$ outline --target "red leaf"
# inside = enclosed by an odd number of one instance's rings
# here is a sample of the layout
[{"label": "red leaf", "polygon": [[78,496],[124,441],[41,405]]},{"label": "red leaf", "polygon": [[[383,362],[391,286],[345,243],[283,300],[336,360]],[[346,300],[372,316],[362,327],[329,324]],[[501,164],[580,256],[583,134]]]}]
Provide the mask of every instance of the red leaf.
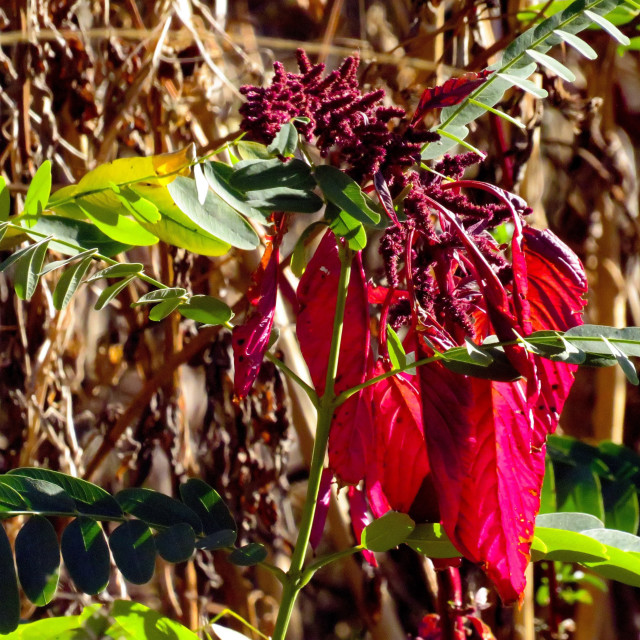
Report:
[{"label": "red leaf", "polygon": [[[388,293],[390,289],[383,286],[368,286],[368,302],[371,304],[384,304]],[[394,304],[403,300],[408,300],[409,298],[408,292],[403,290],[395,289],[392,296],[391,304]]]},{"label": "red leaf", "polygon": [[485,82],[486,78],[493,71],[485,70],[478,73],[466,73],[459,77],[449,79],[442,85],[426,89],[423,93],[417,108],[411,121],[410,126],[415,126],[424,116],[428,110],[452,106],[461,102],[478,87]]},{"label": "red leaf", "polygon": [[[340,270],[340,260],[335,236],[328,230],[311,260],[300,281],[297,293],[300,306],[296,328],[301,350],[309,369],[314,386],[320,396],[324,393],[335,311]],[[338,370],[334,388],[337,394],[364,381],[369,347],[369,318],[366,283],[360,253],[353,262],[346,304]]]},{"label": "red leaf", "polygon": [[523,235],[523,249],[526,261],[528,280],[528,299],[531,310],[532,330],[551,329],[563,331],[582,323],[582,310],[586,303],[583,296],[587,293],[587,281],[584,268],[577,256],[549,230],[541,230],[525,227]]},{"label": "red leaf", "polygon": [[[363,493],[359,490],[352,486],[348,490],[349,507],[352,526],[357,543],[361,544],[361,534],[364,529],[372,520],[368,513],[366,500]],[[379,566],[372,551],[364,549],[362,552],[365,559],[373,567]]]},{"label": "red leaf", "polygon": [[544,447],[532,449],[532,430],[526,395],[526,382],[503,383],[470,378],[447,372],[438,364],[420,368],[423,415],[428,416],[425,428],[428,455],[438,499],[443,525],[451,540],[469,560],[483,565],[504,601],[509,602],[518,598],[525,587],[524,572],[528,563],[534,520],[539,508],[540,490],[544,473]]},{"label": "red leaf", "polygon": [[[321,395],[324,391],[336,304],[340,270],[340,259],[335,237],[331,231],[327,231],[300,281],[298,292],[300,311],[297,321],[297,333],[302,353],[309,368],[312,380],[317,391]],[[354,484],[364,478],[367,462],[367,453],[371,439],[369,395],[369,391],[354,395],[336,410],[330,432],[329,447],[329,465],[343,483]],[[366,374],[370,340],[367,289],[361,256],[358,252],[353,261],[345,309],[343,331],[335,387],[337,394],[364,381]]]},{"label": "red leaf", "polygon": [[393,201],[389,188],[381,171],[375,172],[373,177],[374,181],[374,186],[379,199],[387,215],[398,228],[400,225],[394,208]]},{"label": "red leaf", "polygon": [[328,468],[324,468],[322,473],[317,502],[309,541],[311,546],[315,550],[321,541],[330,504],[331,492],[331,485],[333,477],[333,473]]},{"label": "red leaf", "polygon": [[253,284],[246,294],[252,306],[244,323],[233,328],[232,341],[235,369],[234,384],[235,392],[238,397],[244,397],[252,386],[258,374],[266,350],[273,325],[277,293],[279,251],[269,244],[265,251],[260,264],[253,276]]},{"label": "red leaf", "polygon": [[432,613],[425,615],[420,624],[418,630],[418,634],[421,640],[442,640],[442,633],[440,621],[440,615]]},{"label": "red leaf", "polygon": [[[382,380],[373,386],[373,415],[374,447],[367,473],[367,488],[370,505],[375,516],[380,517],[390,508],[402,512],[408,512],[429,470],[423,428],[420,396],[411,376],[403,373]],[[385,369],[379,360],[372,377],[385,373]]]}]

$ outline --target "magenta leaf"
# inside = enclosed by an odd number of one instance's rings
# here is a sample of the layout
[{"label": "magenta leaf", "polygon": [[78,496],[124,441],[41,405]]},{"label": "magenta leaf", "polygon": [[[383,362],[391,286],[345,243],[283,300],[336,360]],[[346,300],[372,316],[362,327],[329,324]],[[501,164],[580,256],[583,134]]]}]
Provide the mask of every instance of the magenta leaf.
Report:
[{"label": "magenta leaf", "polygon": [[[372,521],[367,510],[367,503],[364,494],[357,488],[351,486],[348,490],[350,517],[355,537],[358,544],[360,544],[362,532],[367,525]],[[371,551],[363,548],[362,553],[367,562],[374,567],[378,566],[375,556]]]},{"label": "magenta leaf", "polygon": [[505,602],[517,600],[525,586],[524,572],[528,563],[534,520],[539,508],[540,490],[544,473],[544,445],[539,448],[532,447],[532,431],[527,402],[525,381],[506,383],[465,377],[446,371],[438,364],[420,368],[421,389],[424,415],[428,417],[425,431],[428,455],[444,528],[454,544],[467,558],[483,566]]},{"label": "magenta leaf", "polygon": [[471,72],[463,74],[459,77],[449,79],[442,85],[434,87],[428,88],[424,91],[409,126],[413,126],[423,118],[429,110],[451,106],[459,103],[463,100],[478,87],[483,84],[488,76],[493,71],[485,70],[478,73]]},{"label": "magenta leaf", "polygon": [[[374,516],[379,517],[390,509],[407,513],[429,471],[423,428],[421,403],[418,390],[409,375],[403,373],[382,380],[373,386],[373,429],[374,435],[373,450],[367,472],[367,493]],[[371,377],[384,373],[385,369],[379,361]]]},{"label": "magenta leaf", "polygon": [[235,369],[234,386],[236,395],[241,398],[246,396],[257,376],[266,350],[273,325],[276,304],[278,275],[279,253],[278,249],[269,244],[266,249],[261,262],[253,277],[253,284],[247,293],[251,306],[244,324],[234,327],[232,335],[232,341]]},{"label": "magenta leaf", "polygon": [[331,485],[333,477],[333,473],[329,468],[324,468],[322,473],[317,502],[309,541],[314,551],[321,541],[330,504],[331,492]]}]

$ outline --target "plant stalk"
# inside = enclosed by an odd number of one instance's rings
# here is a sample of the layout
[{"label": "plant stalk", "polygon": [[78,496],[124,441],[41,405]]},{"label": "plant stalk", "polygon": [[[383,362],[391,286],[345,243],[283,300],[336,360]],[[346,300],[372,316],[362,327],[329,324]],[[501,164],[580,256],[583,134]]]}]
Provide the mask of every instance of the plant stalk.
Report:
[{"label": "plant stalk", "polygon": [[317,425],[305,501],[297,539],[283,591],[280,606],[272,640],[285,640],[287,630],[298,594],[306,582],[302,580],[303,576],[302,570],[313,524],[333,413],[336,405],[335,382],[337,372],[347,294],[350,279],[353,254],[350,250],[340,247],[341,265],[331,343],[324,392],[318,403]]}]

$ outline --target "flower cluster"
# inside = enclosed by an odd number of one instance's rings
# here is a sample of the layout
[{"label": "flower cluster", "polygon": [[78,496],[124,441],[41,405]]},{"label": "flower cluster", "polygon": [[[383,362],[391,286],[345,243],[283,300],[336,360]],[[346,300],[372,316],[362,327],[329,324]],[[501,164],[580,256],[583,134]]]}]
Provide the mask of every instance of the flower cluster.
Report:
[{"label": "flower cluster", "polygon": [[384,91],[380,89],[364,94],[360,90],[357,77],[359,62],[357,57],[348,57],[340,67],[324,77],[325,64],[312,64],[304,52],[299,49],[297,58],[300,74],[286,72],[281,62],[274,63],[275,74],[270,85],[266,87],[244,86],[240,90],[247,100],[240,111],[243,116],[241,127],[254,140],[267,144],[271,142],[283,124],[295,118],[309,119],[294,121],[298,131],[310,142],[314,142],[323,157],[330,157],[332,162],[345,170],[358,182],[368,181],[377,171],[381,171],[391,186],[404,186],[404,173],[407,168],[419,162],[420,151],[425,142],[436,140],[438,135],[406,127],[401,123],[392,127],[391,121],[406,116],[403,108],[383,106]]}]

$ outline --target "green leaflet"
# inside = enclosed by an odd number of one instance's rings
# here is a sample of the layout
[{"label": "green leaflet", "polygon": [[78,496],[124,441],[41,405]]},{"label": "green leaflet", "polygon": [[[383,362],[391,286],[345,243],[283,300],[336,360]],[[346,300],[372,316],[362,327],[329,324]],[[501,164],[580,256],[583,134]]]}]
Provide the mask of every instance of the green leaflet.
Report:
[{"label": "green leaflet", "polygon": [[100,294],[94,306],[95,311],[103,308],[114,298],[133,280],[135,276],[130,276],[105,288]]},{"label": "green leaflet", "polygon": [[10,193],[5,181],[4,177],[0,176],[0,222],[8,220],[10,213],[11,202],[10,199]]},{"label": "green leaflet", "polygon": [[364,528],[361,535],[361,543],[364,548],[376,552],[383,552],[391,549],[406,541],[416,527],[415,522],[406,514],[393,511],[389,511],[380,518],[373,521]]},{"label": "green leaflet", "polygon": [[38,606],[43,606],[49,603],[53,598],[57,589],[60,564],[60,551],[55,530],[49,521],[42,516],[34,515],[29,518],[16,537],[15,546],[15,554],[19,580],[23,590],[31,602]]},{"label": "green leaflet", "polygon": [[252,566],[258,564],[266,559],[267,555],[267,551],[263,545],[256,543],[250,543],[241,547],[234,549],[228,557],[228,560],[232,563],[239,566]]},{"label": "green leaflet", "polygon": [[140,274],[145,266],[140,263],[119,263],[121,264],[112,265],[97,272],[86,281],[89,282],[93,282],[100,279],[109,278],[121,278],[127,276]]},{"label": "green leaflet", "polygon": [[404,367],[407,362],[406,354],[401,341],[397,334],[390,325],[387,325],[387,345],[389,356],[393,369],[399,369]]},{"label": "green leaflet", "polygon": [[195,512],[201,520],[204,532],[208,535],[225,529],[237,531],[236,523],[229,509],[217,492],[205,482],[199,479],[193,478],[180,485],[180,494],[183,502]]},{"label": "green leaflet", "polygon": [[73,501],[78,512],[84,515],[102,517],[118,517],[122,515],[122,511],[114,498],[106,491],[100,487],[83,479],[76,478],[66,474],[41,468],[18,468],[10,471],[8,475],[13,476],[25,477],[46,482],[56,486],[63,490]]},{"label": "green leaflet", "polygon": [[121,524],[114,530],[109,539],[109,545],[115,562],[122,575],[130,582],[134,584],[145,584],[152,578],[155,569],[156,545],[150,529],[145,523],[139,520],[132,520]]},{"label": "green leaflet", "polygon": [[71,522],[64,530],[61,540],[61,551],[68,572],[76,586],[79,590],[90,595],[96,595],[106,588],[110,573],[110,559],[109,550],[100,525],[94,520],[84,517],[79,517]]},{"label": "green leaflet", "polygon": [[14,277],[14,286],[17,296],[24,300],[30,300],[34,293],[40,278],[40,274],[48,250],[49,240],[31,245],[18,261]]},{"label": "green leaflet", "polygon": [[92,254],[67,269],[60,277],[53,293],[53,304],[56,309],[61,310],[65,308],[69,303],[73,295],[81,283],[84,276],[89,268],[93,259]]},{"label": "green leaflet", "polygon": [[267,152],[286,157],[293,157],[298,143],[298,133],[296,127],[291,121],[282,125],[272,142],[267,148]]},{"label": "green leaflet", "polygon": [[336,168],[328,165],[321,165],[315,168],[315,177],[325,197],[337,207],[365,225],[377,224],[381,218],[380,214],[371,209],[362,191],[357,183],[343,172]]},{"label": "green leaflet", "polygon": [[177,523],[162,531],[157,535],[155,540],[158,553],[166,562],[177,563],[188,560],[192,556],[195,549],[195,533],[191,525],[184,523]]},{"label": "green leaflet", "polygon": [[185,317],[207,325],[219,325],[227,323],[233,316],[231,309],[226,304],[219,300],[210,296],[204,295],[196,295],[191,297],[188,302],[179,306],[179,312]]},{"label": "green leaflet", "polygon": [[20,617],[20,599],[12,550],[6,532],[0,522],[0,575],[2,578],[0,581],[0,634],[6,634],[12,632],[17,628]]},{"label": "green leaflet", "polygon": [[178,175],[167,187],[170,194],[178,208],[199,227],[224,242],[241,249],[255,249],[259,243],[258,236],[244,218],[240,215],[222,199],[211,191],[207,191],[204,204],[199,203],[195,181]]},{"label": "green leaflet", "polygon": [[189,524],[196,533],[202,533],[202,524],[196,513],[182,502],[153,490],[142,488],[132,488],[123,490],[116,494],[115,499],[123,511],[140,519],[153,526],[163,527],[170,527],[177,524],[184,523]]},{"label": "green leaflet", "polygon": [[49,160],[45,160],[38,169],[30,184],[25,198],[24,211],[28,216],[36,217],[40,216],[45,208],[50,195],[52,183],[51,170],[51,164]]}]

